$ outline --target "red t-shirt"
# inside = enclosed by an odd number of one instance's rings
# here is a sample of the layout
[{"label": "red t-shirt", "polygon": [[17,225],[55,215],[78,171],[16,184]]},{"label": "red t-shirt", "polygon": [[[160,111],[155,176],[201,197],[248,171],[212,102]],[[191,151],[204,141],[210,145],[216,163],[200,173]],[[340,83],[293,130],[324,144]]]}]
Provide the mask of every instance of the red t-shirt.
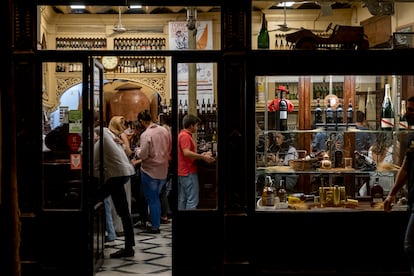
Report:
[{"label": "red t-shirt", "polygon": [[185,129],[181,130],[178,136],[178,176],[187,176],[191,173],[193,173],[197,172],[197,167],[195,163],[195,160],[184,156],[183,149],[189,149],[194,152],[196,148],[195,143],[193,139],[192,134],[189,130]]}]

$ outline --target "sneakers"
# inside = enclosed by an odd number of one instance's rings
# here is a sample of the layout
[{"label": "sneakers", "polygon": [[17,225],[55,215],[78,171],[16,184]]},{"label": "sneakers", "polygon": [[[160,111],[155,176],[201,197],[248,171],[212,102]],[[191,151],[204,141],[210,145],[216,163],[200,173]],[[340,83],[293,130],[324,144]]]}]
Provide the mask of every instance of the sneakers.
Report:
[{"label": "sneakers", "polygon": [[141,233],[158,234],[160,233],[160,229],[154,228],[148,228]]},{"label": "sneakers", "polygon": [[110,253],[110,258],[120,258],[129,257],[133,257],[135,253],[134,249],[130,248],[131,249],[121,249],[111,254]]}]

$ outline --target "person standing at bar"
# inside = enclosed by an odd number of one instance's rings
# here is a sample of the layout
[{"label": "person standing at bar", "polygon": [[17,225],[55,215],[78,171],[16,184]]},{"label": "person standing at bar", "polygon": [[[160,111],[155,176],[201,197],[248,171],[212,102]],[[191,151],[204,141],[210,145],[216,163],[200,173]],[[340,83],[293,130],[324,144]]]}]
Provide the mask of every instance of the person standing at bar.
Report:
[{"label": "person standing at bar", "polygon": [[149,233],[156,234],[160,233],[161,213],[161,208],[160,197],[162,189],[166,182],[168,173],[169,161],[171,158],[171,140],[172,140],[170,132],[164,127],[156,124],[151,121],[151,114],[148,109],[138,113],[138,122],[146,129],[140,136],[140,146],[136,151],[137,158],[141,160],[141,182],[143,186],[144,195],[149,206],[150,219],[151,223],[151,228],[144,230],[144,233]]},{"label": "person standing at bar", "polygon": [[208,163],[211,163],[215,161],[211,152],[204,152],[200,154],[196,152],[196,145],[192,135],[192,134],[197,132],[198,125],[201,121],[197,116],[190,114],[183,116],[182,123],[183,127],[178,136],[178,210],[196,209],[199,202],[199,184],[196,160],[202,160]]},{"label": "person standing at bar", "polygon": [[102,161],[105,169],[104,175],[105,175],[104,183],[98,190],[98,198],[104,199],[111,195],[116,212],[121,219],[124,232],[125,242],[124,248],[110,254],[110,258],[117,258],[130,257],[134,256],[135,237],[132,218],[130,212],[125,189],[125,185],[135,173],[135,170],[127,156],[122,145],[116,142],[116,137],[108,128],[104,127],[102,133],[103,149],[103,159],[100,155],[100,140],[97,141],[94,146],[94,154],[95,174],[99,176],[99,168]]}]

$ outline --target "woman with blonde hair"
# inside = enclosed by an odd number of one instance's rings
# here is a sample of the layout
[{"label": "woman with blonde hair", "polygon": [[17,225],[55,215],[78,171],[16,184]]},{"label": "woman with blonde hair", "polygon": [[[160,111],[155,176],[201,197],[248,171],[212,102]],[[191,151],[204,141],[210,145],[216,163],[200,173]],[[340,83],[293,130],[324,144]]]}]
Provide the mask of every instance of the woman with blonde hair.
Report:
[{"label": "woman with blonde hair", "polygon": [[132,152],[127,134],[125,133],[126,127],[125,122],[125,118],[122,116],[113,116],[110,121],[108,127],[108,128],[116,137],[120,139],[120,140],[116,142],[122,145],[128,157],[132,154]]}]

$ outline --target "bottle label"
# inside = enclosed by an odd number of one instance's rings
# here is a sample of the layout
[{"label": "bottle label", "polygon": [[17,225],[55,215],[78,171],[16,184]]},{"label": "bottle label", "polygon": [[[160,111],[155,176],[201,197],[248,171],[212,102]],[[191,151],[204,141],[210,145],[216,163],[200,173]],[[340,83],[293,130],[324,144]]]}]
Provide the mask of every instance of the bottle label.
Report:
[{"label": "bottle label", "polygon": [[381,118],[381,128],[393,128],[394,126],[394,118]]},{"label": "bottle label", "polygon": [[280,119],[287,119],[287,111],[280,111]]},{"label": "bottle label", "polygon": [[408,125],[407,121],[400,121],[399,124],[399,128],[402,129],[408,129]]}]

